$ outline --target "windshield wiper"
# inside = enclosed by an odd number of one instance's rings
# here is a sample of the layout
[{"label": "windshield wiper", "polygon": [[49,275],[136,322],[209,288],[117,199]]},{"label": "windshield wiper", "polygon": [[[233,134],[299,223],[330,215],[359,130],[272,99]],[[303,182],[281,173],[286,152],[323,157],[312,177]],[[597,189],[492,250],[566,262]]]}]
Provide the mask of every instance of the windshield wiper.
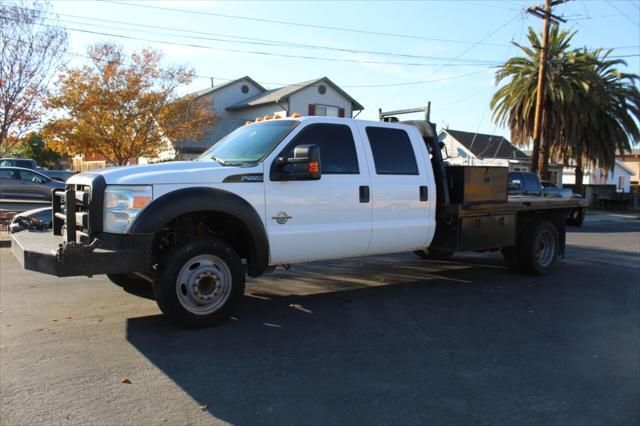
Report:
[{"label": "windshield wiper", "polygon": [[215,156],[211,156],[213,157],[209,157],[214,161],[215,161],[224,166],[228,164],[226,161]]}]

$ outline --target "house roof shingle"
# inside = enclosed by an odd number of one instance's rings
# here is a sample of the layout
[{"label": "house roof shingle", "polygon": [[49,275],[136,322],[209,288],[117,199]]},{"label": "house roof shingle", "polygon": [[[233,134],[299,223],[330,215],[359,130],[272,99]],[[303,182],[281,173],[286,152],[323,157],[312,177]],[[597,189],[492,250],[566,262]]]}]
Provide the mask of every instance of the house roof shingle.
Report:
[{"label": "house roof shingle", "polygon": [[447,129],[443,130],[450,135],[463,145],[478,158],[520,159],[521,160],[528,160],[529,158],[526,154],[511,144],[508,140],[501,136],[460,131],[458,130]]},{"label": "house roof shingle", "polygon": [[249,82],[256,86],[260,90],[264,92],[268,90],[264,88],[264,87],[248,76],[245,76],[240,78],[223,83],[215,86],[200,90],[189,94],[188,96],[198,97],[210,94],[223,88],[244,80]]}]

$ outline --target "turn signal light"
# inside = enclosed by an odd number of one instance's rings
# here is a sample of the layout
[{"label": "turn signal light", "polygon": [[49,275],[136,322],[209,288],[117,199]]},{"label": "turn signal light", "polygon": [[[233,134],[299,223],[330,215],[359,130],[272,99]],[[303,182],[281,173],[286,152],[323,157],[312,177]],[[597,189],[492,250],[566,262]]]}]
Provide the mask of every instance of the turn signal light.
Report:
[{"label": "turn signal light", "polygon": [[248,119],[245,123],[245,125],[252,124],[253,122],[249,120]]},{"label": "turn signal light", "polygon": [[301,114],[297,112],[294,112],[291,116],[291,118],[297,118],[301,117]]},{"label": "turn signal light", "polygon": [[313,174],[319,173],[319,163],[316,161],[310,161],[308,164],[308,173]]},{"label": "turn signal light", "polygon": [[265,115],[263,118],[264,121],[270,120],[271,118],[271,116],[269,115]]},{"label": "turn signal light", "polygon": [[141,209],[145,207],[151,200],[151,196],[134,196],[132,205],[133,209]]},{"label": "turn signal light", "polygon": [[257,117],[255,120],[255,122],[260,122],[264,119],[261,117]]}]

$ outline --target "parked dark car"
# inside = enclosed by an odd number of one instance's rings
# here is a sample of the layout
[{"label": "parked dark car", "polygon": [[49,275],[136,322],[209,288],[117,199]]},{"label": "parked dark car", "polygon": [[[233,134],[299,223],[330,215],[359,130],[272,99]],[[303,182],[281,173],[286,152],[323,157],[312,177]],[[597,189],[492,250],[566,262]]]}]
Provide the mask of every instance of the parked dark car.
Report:
[{"label": "parked dark car", "polygon": [[41,170],[42,173],[54,180],[61,181],[59,182],[64,182],[76,173],[74,172],[62,170]]},{"label": "parked dark car", "polygon": [[19,167],[0,167],[0,198],[7,199],[17,199],[21,200],[30,199],[43,199],[50,200],[52,188],[64,188],[64,183],[52,179],[38,171]]},{"label": "parked dark car", "polygon": [[508,195],[543,196],[543,188],[537,175],[526,172],[510,172],[508,176]]},{"label": "parked dark car", "polygon": [[574,197],[573,191],[569,188],[560,188],[551,181],[541,180],[541,184],[543,188],[544,195],[547,196],[562,198],[570,198]]},{"label": "parked dark car", "polygon": [[40,169],[36,161],[32,159],[14,158],[0,158],[0,167],[17,167],[31,169]]}]

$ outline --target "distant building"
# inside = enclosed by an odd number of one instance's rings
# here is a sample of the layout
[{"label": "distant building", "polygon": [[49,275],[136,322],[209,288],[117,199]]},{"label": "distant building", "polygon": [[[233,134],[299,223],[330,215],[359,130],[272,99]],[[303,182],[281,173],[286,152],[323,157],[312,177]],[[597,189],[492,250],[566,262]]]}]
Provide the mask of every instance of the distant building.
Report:
[{"label": "distant building", "polygon": [[[630,192],[633,178],[638,179],[637,174],[628,164],[616,159],[613,170],[608,170],[589,165],[585,168],[582,181],[583,185],[616,185],[616,191],[626,193]],[[563,184],[571,185],[575,184],[575,167],[565,167],[563,174]]]},{"label": "distant building", "polygon": [[[531,163],[529,155],[517,148],[502,136],[448,129],[443,129],[439,135],[439,140],[445,144],[449,162],[453,164],[498,166],[508,167],[510,171],[529,171]],[[562,185],[562,165],[552,164],[549,166],[550,180],[558,185]]]},{"label": "distant building", "polygon": [[618,153],[616,156],[616,160],[621,163],[630,170],[634,173],[630,178],[630,185],[640,185],[640,149],[632,149],[631,153]]},{"label": "distant building", "polygon": [[192,94],[198,97],[205,97],[209,99],[210,104],[218,116],[218,121],[205,131],[204,135],[198,140],[186,139],[173,142],[178,156],[184,159],[190,159],[197,156],[237,128],[244,124],[246,120],[253,120],[258,117],[269,115],[286,116],[296,112],[306,115],[319,115],[352,118],[355,111],[362,111],[364,107],[343,90],[326,77],[268,90],[246,75],[236,80],[209,88]]}]

